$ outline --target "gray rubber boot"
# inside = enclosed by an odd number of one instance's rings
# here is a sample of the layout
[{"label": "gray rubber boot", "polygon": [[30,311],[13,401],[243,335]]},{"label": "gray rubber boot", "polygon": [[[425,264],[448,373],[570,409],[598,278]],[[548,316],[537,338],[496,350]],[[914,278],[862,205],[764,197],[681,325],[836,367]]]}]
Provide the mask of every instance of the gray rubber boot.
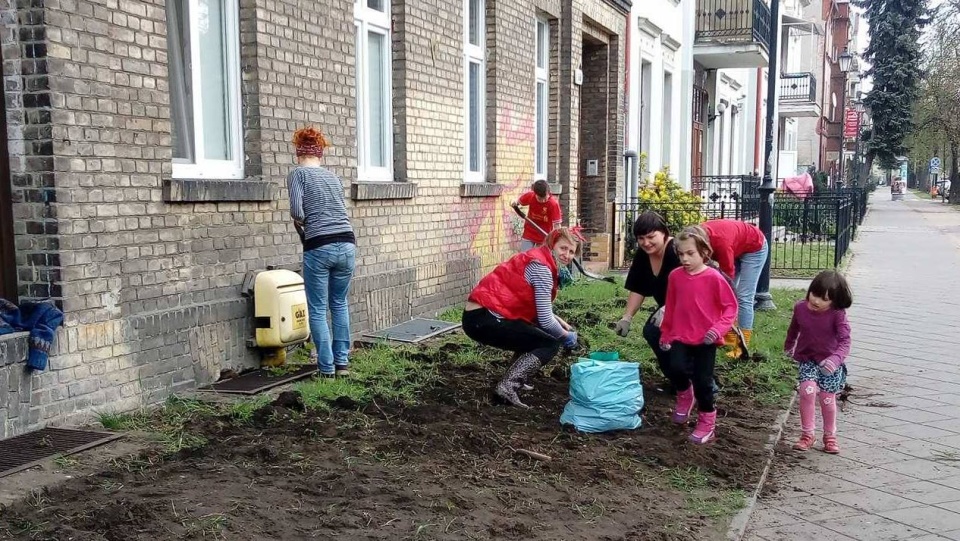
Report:
[{"label": "gray rubber boot", "polygon": [[527,353],[520,356],[510,367],[505,374],[503,378],[495,387],[494,392],[502,399],[515,406],[527,408],[527,406],[521,402],[516,392],[524,385],[526,380],[533,376],[541,368],[542,364],[538,358],[530,353]]}]

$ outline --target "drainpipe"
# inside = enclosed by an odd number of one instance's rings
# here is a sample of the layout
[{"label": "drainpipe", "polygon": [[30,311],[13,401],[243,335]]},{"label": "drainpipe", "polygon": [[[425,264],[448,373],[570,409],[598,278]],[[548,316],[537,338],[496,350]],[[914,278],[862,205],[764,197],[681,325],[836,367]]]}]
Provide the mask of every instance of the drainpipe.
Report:
[{"label": "drainpipe", "polygon": [[[761,121],[762,97],[763,68],[757,68],[756,102],[755,123],[755,134],[761,134]],[[762,173],[761,163],[762,149],[763,142],[760,138],[755,136],[754,155],[754,171]]]}]

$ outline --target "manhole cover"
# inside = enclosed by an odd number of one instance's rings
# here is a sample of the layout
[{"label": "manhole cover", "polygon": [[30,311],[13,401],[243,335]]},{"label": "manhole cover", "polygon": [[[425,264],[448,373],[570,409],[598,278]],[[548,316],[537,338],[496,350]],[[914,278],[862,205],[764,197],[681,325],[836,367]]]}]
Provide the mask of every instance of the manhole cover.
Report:
[{"label": "manhole cover", "polygon": [[317,366],[313,364],[307,365],[289,365],[283,368],[277,369],[262,368],[251,371],[237,377],[222,381],[197,389],[197,391],[216,392],[230,394],[244,394],[249,395],[256,394],[280,385],[307,377],[317,372]]},{"label": "manhole cover", "polygon": [[122,437],[121,434],[68,429],[50,428],[45,428],[37,431],[0,441],[0,477],[4,477],[37,465],[45,460],[57,455],[65,456],[83,451]]},{"label": "manhole cover", "polygon": [[364,337],[376,340],[388,340],[411,343],[416,343],[449,331],[459,327],[460,324],[425,318],[415,318],[406,322],[375,332],[362,334]]}]

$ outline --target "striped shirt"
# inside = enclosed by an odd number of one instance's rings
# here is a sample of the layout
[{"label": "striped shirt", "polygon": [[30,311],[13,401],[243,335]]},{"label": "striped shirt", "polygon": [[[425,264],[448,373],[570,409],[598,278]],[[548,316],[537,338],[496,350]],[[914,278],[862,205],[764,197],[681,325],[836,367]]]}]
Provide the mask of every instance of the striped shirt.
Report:
[{"label": "striped shirt", "polygon": [[533,287],[535,300],[538,326],[553,337],[560,339],[564,337],[566,332],[559,323],[553,313],[552,300],[552,293],[554,282],[554,278],[550,269],[539,261],[531,261],[525,268],[524,276],[528,283]]},{"label": "striped shirt", "polygon": [[303,224],[304,234],[304,250],[318,247],[331,242],[355,242],[353,231],[345,206],[343,185],[339,177],[325,168],[319,167],[297,166],[289,173],[287,179],[290,201],[290,215],[294,220]]}]

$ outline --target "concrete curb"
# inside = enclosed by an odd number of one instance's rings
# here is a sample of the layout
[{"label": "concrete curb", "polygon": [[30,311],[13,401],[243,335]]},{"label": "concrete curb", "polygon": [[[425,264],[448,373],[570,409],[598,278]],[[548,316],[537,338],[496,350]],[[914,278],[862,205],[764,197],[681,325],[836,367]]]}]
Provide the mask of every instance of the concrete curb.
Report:
[{"label": "concrete curb", "polygon": [[794,392],[787,407],[778,417],[772,426],[772,434],[767,445],[768,456],[756,488],[752,495],[748,498],[744,507],[733,517],[727,532],[727,539],[731,541],[740,541],[744,536],[749,523],[750,517],[756,505],[760,493],[764,486],[775,456],[775,447],[783,435],[786,423],[795,404],[798,394]]}]

